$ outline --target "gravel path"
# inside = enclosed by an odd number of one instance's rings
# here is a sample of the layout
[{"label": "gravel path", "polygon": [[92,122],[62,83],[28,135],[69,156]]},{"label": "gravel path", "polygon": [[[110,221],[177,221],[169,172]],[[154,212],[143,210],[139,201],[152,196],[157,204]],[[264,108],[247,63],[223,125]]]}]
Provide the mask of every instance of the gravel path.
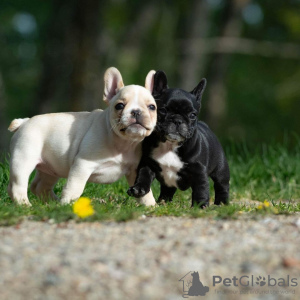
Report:
[{"label": "gravel path", "polygon": [[[289,216],[273,216],[259,217],[256,221],[243,216],[237,220],[192,219],[167,217],[157,218],[145,218],[125,223],[106,222],[102,223],[72,223],[55,224],[26,221],[17,226],[0,228],[0,299],[16,300],[21,299],[110,299],[182,299],[183,285],[179,280],[190,271],[198,271],[203,285],[208,286],[209,290],[205,297],[188,297],[192,299],[300,299],[300,213]],[[239,283],[226,288],[222,283],[213,286],[213,275],[224,278],[240,277],[254,275],[254,286],[243,289]],[[279,278],[286,280],[289,274],[289,286],[268,286],[268,276],[272,278],[269,283],[282,282]],[[255,282],[257,276],[265,277],[267,282],[266,286],[258,286]],[[291,278],[296,278],[297,286],[291,287]],[[185,285],[191,278],[191,272],[185,278]]]}]

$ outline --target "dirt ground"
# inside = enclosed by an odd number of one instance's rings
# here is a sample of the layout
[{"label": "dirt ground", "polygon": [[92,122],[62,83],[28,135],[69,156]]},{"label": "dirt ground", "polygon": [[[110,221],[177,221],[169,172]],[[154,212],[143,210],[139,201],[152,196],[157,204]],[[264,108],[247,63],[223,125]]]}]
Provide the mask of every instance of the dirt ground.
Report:
[{"label": "dirt ground", "polygon": [[[300,213],[287,216],[266,216],[253,219],[243,216],[235,220],[193,219],[169,217],[143,217],[138,220],[122,223],[111,222],[97,223],[76,223],[72,222],[59,224],[26,221],[16,226],[0,228],[0,283],[1,299],[73,299],[182,299],[183,295],[192,299],[300,299]],[[192,296],[192,291],[201,293],[201,286],[204,296]]]}]

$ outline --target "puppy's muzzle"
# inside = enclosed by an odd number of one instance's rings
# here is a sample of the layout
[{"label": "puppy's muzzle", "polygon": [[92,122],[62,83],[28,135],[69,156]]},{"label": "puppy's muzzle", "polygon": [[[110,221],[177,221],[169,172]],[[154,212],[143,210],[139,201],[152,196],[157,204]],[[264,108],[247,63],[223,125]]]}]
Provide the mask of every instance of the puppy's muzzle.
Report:
[{"label": "puppy's muzzle", "polygon": [[131,113],[131,117],[136,119],[142,114],[141,110],[137,109],[136,110],[132,110]]},{"label": "puppy's muzzle", "polygon": [[178,128],[183,122],[183,120],[178,118],[174,119],[173,118],[173,122]]},{"label": "puppy's muzzle", "polygon": [[187,138],[190,136],[189,131],[189,129],[186,123],[180,118],[174,118],[167,126],[165,131],[166,133],[166,138],[167,140],[172,141],[182,142]]},{"label": "puppy's muzzle", "polygon": [[[147,127],[143,124],[142,117],[143,119],[142,112],[142,111],[138,109],[135,109],[130,112],[130,117],[132,121],[132,123],[125,127],[119,130],[123,132],[127,130],[128,127],[133,126],[140,126],[144,128],[148,131],[152,129]],[[134,121],[135,119],[135,123]]]},{"label": "puppy's muzzle", "polygon": [[150,130],[152,129],[146,127],[142,124],[140,122],[136,121],[136,122],[131,124],[128,126],[121,129],[119,130],[121,131],[125,131],[131,126],[140,126],[144,128],[149,131]]}]

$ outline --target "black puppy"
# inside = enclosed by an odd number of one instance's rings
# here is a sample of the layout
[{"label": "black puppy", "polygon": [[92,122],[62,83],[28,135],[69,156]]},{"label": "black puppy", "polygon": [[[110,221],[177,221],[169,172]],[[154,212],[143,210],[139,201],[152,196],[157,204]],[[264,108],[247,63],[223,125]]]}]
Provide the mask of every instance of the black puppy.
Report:
[{"label": "black puppy", "polygon": [[177,188],[184,190],[192,187],[192,206],[198,205],[202,208],[209,205],[209,180],[208,176],[210,176],[214,182],[215,196],[215,204],[219,205],[221,202],[227,205],[229,198],[229,182],[230,176],[228,164],[221,146],[217,138],[205,123],[198,121],[197,117],[201,107],[201,97],[206,85],[206,80],[202,79],[195,89],[190,93],[180,89],[169,89],[167,85],[167,79],[166,74],[162,71],[157,71],[154,78],[154,82],[153,95],[156,101],[158,108],[158,119],[155,131],[143,141],[142,149],[143,151],[142,158],[139,165],[135,185],[129,188],[128,192],[129,196],[140,197],[149,192],[152,181],[157,178],[161,185],[161,191],[159,200],[171,201]]}]

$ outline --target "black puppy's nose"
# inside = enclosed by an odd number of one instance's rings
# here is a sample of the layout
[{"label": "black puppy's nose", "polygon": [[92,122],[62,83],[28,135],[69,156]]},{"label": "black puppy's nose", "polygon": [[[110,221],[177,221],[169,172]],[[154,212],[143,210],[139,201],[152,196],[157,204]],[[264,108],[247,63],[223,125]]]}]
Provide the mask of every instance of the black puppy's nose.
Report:
[{"label": "black puppy's nose", "polygon": [[173,120],[174,124],[178,126],[178,125],[182,124],[182,120],[180,119],[175,119]]},{"label": "black puppy's nose", "polygon": [[131,111],[131,116],[135,118],[136,118],[141,115],[141,110],[137,109],[135,109]]}]

